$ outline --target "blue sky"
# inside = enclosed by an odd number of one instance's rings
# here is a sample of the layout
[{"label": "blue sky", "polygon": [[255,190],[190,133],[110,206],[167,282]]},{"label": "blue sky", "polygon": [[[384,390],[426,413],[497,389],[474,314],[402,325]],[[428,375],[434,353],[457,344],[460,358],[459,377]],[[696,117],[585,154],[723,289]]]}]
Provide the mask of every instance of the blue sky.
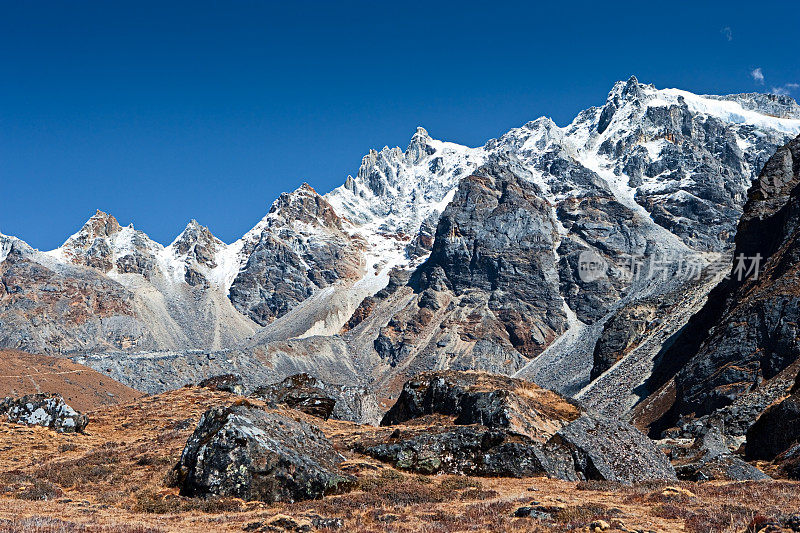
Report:
[{"label": "blue sky", "polygon": [[367,149],[407,144],[417,125],[425,126],[434,137],[475,146],[543,114],[565,125],[580,109],[602,104],[614,81],[635,75],[642,81],[706,94],[779,90],[799,96],[800,66],[796,53],[800,36],[799,2],[495,2],[491,3],[345,2],[86,2],[28,2],[0,0],[0,232],[19,236],[41,250],[56,247],[100,207],[166,245],[194,217],[227,243],[239,237],[263,216],[276,196],[306,181],[325,193],[356,172]]}]

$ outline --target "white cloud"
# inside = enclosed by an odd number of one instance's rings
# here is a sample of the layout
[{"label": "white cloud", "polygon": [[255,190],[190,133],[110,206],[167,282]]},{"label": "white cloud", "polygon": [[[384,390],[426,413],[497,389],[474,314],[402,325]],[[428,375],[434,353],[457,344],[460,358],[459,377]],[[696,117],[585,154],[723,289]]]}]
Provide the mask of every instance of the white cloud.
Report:
[{"label": "white cloud", "polygon": [[800,84],[796,83],[788,83],[777,87],[771,87],[770,92],[777,95],[790,95],[794,91],[800,88]]},{"label": "white cloud", "polygon": [[764,83],[765,79],[764,75],[761,67],[753,69],[750,74],[751,76],[757,83],[762,84]]},{"label": "white cloud", "polygon": [[727,40],[728,41],[732,41],[733,39],[733,33],[731,28],[727,26],[720,30],[720,34],[721,32]]}]

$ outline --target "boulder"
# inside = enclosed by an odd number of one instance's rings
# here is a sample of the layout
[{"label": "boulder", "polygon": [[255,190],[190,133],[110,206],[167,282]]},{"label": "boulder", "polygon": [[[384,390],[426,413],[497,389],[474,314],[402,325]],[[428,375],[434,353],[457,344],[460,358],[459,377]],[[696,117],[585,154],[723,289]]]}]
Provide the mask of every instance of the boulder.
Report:
[{"label": "boulder", "polygon": [[19,398],[7,397],[0,401],[0,416],[5,416],[8,422],[47,427],[58,432],[66,433],[83,432],[88,423],[88,417],[67,405],[62,397],[56,394],[40,394],[25,395]]},{"label": "boulder", "polygon": [[430,414],[437,414],[455,417],[453,423],[457,425],[479,424],[491,428],[501,428],[513,433],[526,436],[535,441],[544,442],[561,428],[579,417],[581,412],[577,404],[552,392],[527,381],[499,375],[475,372],[440,371],[423,373],[406,383],[397,401],[382,419],[381,425],[385,426],[398,424]]},{"label": "boulder", "polygon": [[677,479],[675,471],[665,454],[648,438],[633,426],[619,421],[593,415],[585,414],[578,419],[560,430],[551,438],[546,447],[550,455],[558,453],[559,449],[567,451],[572,460],[572,464],[556,461],[552,463],[563,468],[555,476],[564,479],[585,479],[615,481],[626,484],[658,479],[673,480]]},{"label": "boulder", "polygon": [[400,468],[422,474],[435,474],[440,473],[481,476],[525,477],[545,474],[547,462],[540,445],[524,437],[515,436],[501,430],[494,430],[479,426],[442,426],[410,429],[393,433],[385,442],[371,445],[358,444],[355,450]]},{"label": "boulder", "polygon": [[205,412],[192,436],[188,440],[178,464],[174,470],[174,480],[183,496],[217,495],[269,502],[287,502],[320,498],[325,495],[344,491],[352,487],[355,479],[339,470],[339,465],[344,459],[316,427],[280,414],[245,405],[237,405],[229,407],[215,407]]},{"label": "boulder", "polygon": [[696,438],[690,447],[672,446],[670,450],[670,455],[677,474],[680,479],[692,481],[722,480],[735,481],[762,480],[770,479],[770,477],[757,468],[751,465],[732,453],[724,435],[716,428],[711,428],[701,437]]},{"label": "boulder", "polygon": [[[676,479],[675,471],[666,457],[653,442],[631,425],[584,412],[577,404],[527,381],[484,373],[446,371],[424,373],[406,383],[397,401],[381,422],[383,426],[414,422],[392,434],[396,438],[366,450],[370,455],[416,471],[431,469],[456,473],[467,472],[476,475],[502,475],[519,476],[543,474],[565,480],[597,479],[629,483],[657,479]],[[514,454],[524,458],[523,465],[514,465]],[[411,437],[400,438],[404,431],[413,433]],[[426,427],[426,416],[435,423]],[[418,427],[425,427],[425,432],[418,434]]]},{"label": "boulder", "polygon": [[272,404],[281,404],[324,419],[332,418],[366,424],[377,425],[380,415],[380,411],[375,394],[365,388],[331,384],[304,373],[290,376],[278,383],[260,387],[253,391],[252,396]]},{"label": "boulder", "polygon": [[245,395],[245,388],[241,376],[233,374],[224,374],[205,379],[198,384],[199,387],[203,387],[212,390],[227,392],[239,395]]}]

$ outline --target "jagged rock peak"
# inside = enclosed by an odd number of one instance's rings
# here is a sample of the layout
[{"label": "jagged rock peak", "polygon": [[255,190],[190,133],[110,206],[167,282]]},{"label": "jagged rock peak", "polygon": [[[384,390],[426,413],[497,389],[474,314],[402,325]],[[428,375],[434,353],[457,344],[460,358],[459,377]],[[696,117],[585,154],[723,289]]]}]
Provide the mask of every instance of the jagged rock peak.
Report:
[{"label": "jagged rock peak", "polygon": [[609,94],[607,101],[614,101],[619,104],[619,100],[631,100],[639,98],[643,96],[645,90],[655,90],[655,87],[651,84],[643,84],[639,82],[636,76],[632,75],[627,81],[620,81],[616,82]]},{"label": "jagged rock peak", "polygon": [[107,237],[119,232],[122,228],[115,217],[101,210],[97,209],[95,214],[90,217],[79,232],[79,235],[84,235],[88,239],[93,239],[99,237]]},{"label": "jagged rock peak", "polygon": [[750,190],[748,200],[744,208],[742,220],[763,219],[774,214],[788,202],[790,193],[800,182],[800,136],[777,150],[775,154],[766,164],[755,184]]},{"label": "jagged rock peak", "polygon": [[433,154],[436,150],[431,144],[432,139],[424,128],[418,127],[415,133],[412,137],[405,153],[405,159],[411,164],[415,164],[425,157]]},{"label": "jagged rock peak", "polygon": [[213,235],[208,228],[199,224],[196,220],[192,219],[180,235],[175,239],[171,245],[177,254],[188,254],[194,246],[196,248],[201,247],[212,253],[219,247],[224,246],[224,243]]},{"label": "jagged rock peak", "polygon": [[33,252],[29,245],[15,237],[6,235],[0,233],[0,262],[4,261],[10,254],[16,251],[19,252]]},{"label": "jagged rock peak", "polygon": [[316,192],[316,190],[307,183],[303,183],[299,188],[289,193],[282,193],[271,207],[267,218],[274,221],[279,220],[284,223],[301,222],[315,226],[320,226],[341,229],[342,221],[328,201]]}]

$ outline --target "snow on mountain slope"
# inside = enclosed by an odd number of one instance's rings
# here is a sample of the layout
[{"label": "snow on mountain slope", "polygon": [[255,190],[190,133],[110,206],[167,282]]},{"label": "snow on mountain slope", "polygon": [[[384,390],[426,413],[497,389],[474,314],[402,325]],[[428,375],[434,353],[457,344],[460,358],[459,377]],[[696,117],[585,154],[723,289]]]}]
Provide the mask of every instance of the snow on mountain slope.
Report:
[{"label": "snow on mountain slope", "polygon": [[[380,152],[372,150],[364,157],[356,177],[349,176],[343,185],[327,194],[326,198],[338,213],[353,225],[349,230],[368,242],[367,254],[368,275],[378,275],[386,282],[389,268],[395,266],[409,266],[414,259],[427,254],[438,217],[452,198],[459,181],[479,166],[485,159],[485,150],[432,139],[424,128],[418,127],[406,150],[384,147]],[[411,251],[413,246],[422,247],[416,254]],[[420,234],[420,229],[427,229],[427,235]]]},{"label": "snow on mountain slope", "polygon": [[457,185],[459,179],[481,164],[484,159],[483,150],[432,139],[424,128],[419,127],[413,136],[405,152],[398,148],[385,147],[379,152],[371,150],[363,159],[356,178],[349,176],[344,184],[327,195],[327,199],[338,212],[356,224],[370,227],[373,231],[394,234],[413,234],[423,221],[432,213],[443,208],[442,203]]}]

